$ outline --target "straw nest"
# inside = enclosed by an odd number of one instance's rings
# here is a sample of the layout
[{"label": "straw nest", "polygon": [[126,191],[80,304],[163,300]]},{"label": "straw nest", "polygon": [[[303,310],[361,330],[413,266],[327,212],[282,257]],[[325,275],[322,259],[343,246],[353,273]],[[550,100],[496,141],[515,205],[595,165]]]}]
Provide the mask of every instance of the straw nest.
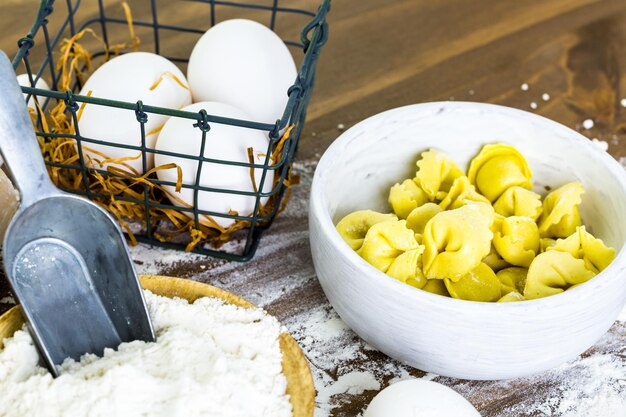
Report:
[{"label": "straw nest", "polygon": [[[141,154],[131,158],[110,158],[106,155],[88,148],[88,144],[81,143],[82,149],[98,156],[97,160],[83,154],[86,170],[82,170],[75,137],[74,121],[80,120],[85,103],[76,108],[68,108],[65,100],[50,100],[43,110],[35,99],[37,110],[30,109],[44,159],[56,165],[47,165],[50,177],[56,186],[63,189],[89,195],[92,200],[112,214],[126,232],[131,245],[137,244],[136,233],[144,233],[150,227],[153,237],[162,242],[186,242],[186,250],[191,251],[199,245],[209,243],[217,247],[230,240],[235,232],[250,226],[250,221],[238,220],[228,228],[220,227],[210,216],[200,215],[198,223],[169,202],[175,200],[184,207],[193,208],[156,183],[156,172],[165,169],[176,169],[178,174],[176,192],[182,187],[182,170],[175,164],[160,165],[141,175],[126,163],[129,159],[142,158]],[[92,53],[80,43],[85,36],[91,36],[103,44],[104,54],[101,64],[125,51],[138,49],[141,40],[135,34],[131,10],[125,1],[122,5],[126,16],[130,38],[128,42],[109,46],[89,27],[71,37],[61,41],[60,56],[56,63],[56,71],[60,74],[57,91],[69,91],[74,86],[83,84],[95,67]],[[283,158],[284,146],[294,128],[293,124],[286,129],[270,155],[270,164],[275,165]],[[273,190],[281,180],[287,189],[278,212],[282,211],[290,196],[290,186],[298,181],[289,168],[289,175],[283,180],[280,175],[274,175]],[[278,195],[273,195],[259,210],[259,218],[273,212],[278,202]],[[250,175],[254,191],[257,191],[254,169],[250,167]],[[152,204],[163,204],[169,207],[156,206]]]}]

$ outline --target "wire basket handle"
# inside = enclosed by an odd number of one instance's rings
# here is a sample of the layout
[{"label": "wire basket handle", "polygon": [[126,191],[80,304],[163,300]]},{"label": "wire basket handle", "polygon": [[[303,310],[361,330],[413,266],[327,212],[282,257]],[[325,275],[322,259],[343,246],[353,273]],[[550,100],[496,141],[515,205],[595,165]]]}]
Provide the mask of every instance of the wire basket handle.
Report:
[{"label": "wire basket handle", "polygon": [[324,0],[322,4],[318,7],[318,12],[314,18],[304,27],[301,33],[301,42],[303,43],[305,52],[309,48],[313,39],[312,33],[316,27],[320,27],[321,35],[316,43],[316,47],[322,46],[328,40],[328,25],[326,21],[326,16],[330,9],[331,4],[331,0]]},{"label": "wire basket handle", "polygon": [[27,55],[29,50],[34,46],[34,38],[39,29],[44,23],[49,15],[53,12],[53,5],[55,0],[40,0],[40,3],[37,16],[27,35],[18,40],[18,51],[15,57],[13,58],[12,63],[14,70],[17,69],[23,58]]}]

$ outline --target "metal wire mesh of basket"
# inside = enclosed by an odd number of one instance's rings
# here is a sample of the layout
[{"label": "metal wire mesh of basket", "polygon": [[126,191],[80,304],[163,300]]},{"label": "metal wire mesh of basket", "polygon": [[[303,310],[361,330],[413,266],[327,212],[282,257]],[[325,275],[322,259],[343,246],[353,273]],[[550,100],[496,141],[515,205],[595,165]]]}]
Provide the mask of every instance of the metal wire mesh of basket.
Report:
[{"label": "metal wire mesh of basket", "polygon": [[[285,200],[291,170],[314,81],[317,60],[328,35],[326,16],[330,8],[330,0],[322,0],[316,11],[281,6],[278,0],[231,1],[209,0],[189,0],[179,2],[181,11],[188,3],[200,8],[193,13],[204,13],[205,27],[188,27],[166,22],[168,16],[161,16],[159,12],[167,3],[151,0],[141,2],[146,19],[133,19],[132,26],[143,32],[149,43],[142,43],[141,49],[156,53],[182,65],[188,63],[188,56],[176,55],[176,48],[168,48],[168,39],[187,35],[191,42],[221,20],[220,14],[227,17],[239,17],[238,12],[250,14],[276,32],[279,24],[292,27],[294,18],[303,21],[299,39],[282,38],[300,63],[297,78],[287,92],[289,98],[282,117],[273,124],[222,117],[203,110],[197,113],[152,106],[141,101],[125,102],[77,94],[84,80],[75,76],[67,89],[60,92],[62,72],[55,61],[63,40],[88,29],[104,42],[91,56],[95,58],[108,55],[116,34],[128,26],[128,19],[113,14],[106,0],[98,0],[97,7],[87,18],[80,20],[81,0],[67,0],[56,5],[54,0],[42,0],[36,18],[28,34],[17,42],[19,49],[13,60],[15,71],[25,70],[30,86],[21,87],[28,100],[32,97],[40,104],[31,115],[43,151],[45,144],[63,137],[71,142],[77,154],[73,164],[47,159],[46,163],[53,180],[72,175],[74,186],[64,186],[68,181],[55,184],[66,191],[83,195],[109,208],[114,204],[130,204],[141,209],[135,211],[136,219],[122,211],[113,213],[124,227],[128,238],[158,246],[189,250],[230,260],[245,261],[253,257],[263,232],[271,225]],[[127,181],[126,193],[103,193],[93,186],[96,182],[120,176],[119,172],[86,163],[83,148],[95,143],[122,147],[140,152],[144,169],[149,155],[161,152],[146,145],[145,123],[153,114],[187,119],[194,122],[201,151],[196,155],[175,154],[179,157],[197,161],[197,174],[193,183],[160,181],[155,174],[121,179]],[[90,104],[119,108],[135,114],[141,138],[141,146],[123,145],[108,142],[106,137],[84,137],[77,128],[69,132],[55,132],[47,126],[46,113],[58,103],[64,103],[64,114],[73,126],[77,126],[81,107]],[[204,153],[205,144],[211,137],[211,127],[214,123],[261,131],[270,138],[263,163],[245,162],[214,159]],[[203,186],[200,182],[202,166],[208,163],[262,171],[259,186],[252,191]],[[243,195],[254,198],[254,209],[249,213],[207,211],[198,208],[198,197],[203,193]],[[160,190],[165,186],[176,186],[192,190],[194,204],[187,207],[173,204]],[[236,226],[226,231],[213,228],[202,219],[232,219]],[[189,225],[173,227],[177,220],[166,213],[183,213],[189,220]],[[50,89],[33,88],[41,77],[50,81]],[[264,184],[270,171],[274,172],[272,188],[268,191]],[[88,2],[90,8],[94,8],[96,2]]]}]

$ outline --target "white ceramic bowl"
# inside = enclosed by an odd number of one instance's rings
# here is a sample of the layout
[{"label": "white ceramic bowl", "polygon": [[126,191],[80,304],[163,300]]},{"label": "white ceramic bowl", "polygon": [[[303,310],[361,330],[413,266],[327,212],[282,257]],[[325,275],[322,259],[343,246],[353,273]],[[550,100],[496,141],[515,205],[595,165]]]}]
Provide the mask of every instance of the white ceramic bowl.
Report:
[{"label": "white ceramic bowl", "polygon": [[[470,379],[505,379],[537,373],[574,358],[594,344],[611,326],[626,302],[626,254],[623,248],[626,237],[626,172],[615,160],[578,133],[562,125],[531,113],[499,106],[475,103],[444,102],[413,105],[384,112],[359,123],[341,135],[328,149],[319,162],[312,185],[310,205],[310,237],[313,258],[318,277],[326,295],[342,319],[364,340],[387,355],[420,369],[447,376]],[[360,208],[391,212],[386,200],[390,186],[414,175],[417,156],[431,147],[443,151],[466,169],[469,161],[483,145],[495,142],[511,143],[526,157],[533,172],[534,190],[545,196],[545,186],[557,187],[572,180],[580,180],[586,189],[580,209],[583,221],[593,233],[619,252],[608,268],[587,283],[558,295],[531,301],[511,303],[480,303],[443,297],[419,290],[390,278],[369,265],[346,245],[333,226],[345,215]]]}]

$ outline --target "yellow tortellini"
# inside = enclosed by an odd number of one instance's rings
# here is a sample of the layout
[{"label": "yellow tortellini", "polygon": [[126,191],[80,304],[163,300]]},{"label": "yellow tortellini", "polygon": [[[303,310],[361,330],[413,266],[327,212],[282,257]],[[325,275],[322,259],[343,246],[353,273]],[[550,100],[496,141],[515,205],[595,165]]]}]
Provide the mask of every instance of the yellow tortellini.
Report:
[{"label": "yellow tortellini", "polygon": [[514,216],[522,216],[531,218],[535,222],[542,212],[542,204],[540,195],[532,191],[518,186],[514,186],[507,189],[496,201],[493,205],[495,212],[505,217]]},{"label": "yellow tortellini", "polygon": [[532,173],[524,157],[512,146],[504,144],[491,144],[484,146],[478,155],[471,161],[468,173],[468,176],[471,183],[476,186],[477,190],[491,202],[496,201],[508,188],[516,186],[528,189],[532,189],[531,179]]},{"label": "yellow tortellini", "polygon": [[450,189],[455,179],[464,175],[463,171],[458,166],[458,165],[444,154],[435,150],[430,150],[421,154],[421,159],[417,161],[418,170],[414,180],[428,196],[431,201],[438,200],[442,200]]},{"label": "yellow tortellini", "polygon": [[347,244],[372,266],[401,282],[421,290],[442,296],[481,302],[516,302],[554,295],[586,282],[607,267],[615,257],[615,251],[591,234],[582,225],[578,209],[584,189],[580,182],[571,182],[549,193],[542,202],[540,195],[532,191],[531,172],[525,159],[514,147],[504,144],[485,145],[480,152],[470,163],[467,177],[455,162],[441,152],[434,150],[423,152],[417,163],[418,170],[415,177],[396,184],[389,190],[388,202],[394,214],[363,210],[346,215],[336,226],[338,232]]},{"label": "yellow tortellini", "polygon": [[439,213],[445,210],[437,204],[430,202],[418,207],[411,211],[406,220],[408,227],[418,234],[423,234],[425,227],[429,220]]},{"label": "yellow tortellini", "polygon": [[492,243],[492,245],[489,254],[481,261],[487,264],[490,268],[496,272],[504,268],[512,266],[502,258],[498,253]]},{"label": "yellow tortellini", "polygon": [[389,195],[389,202],[393,210],[398,217],[402,219],[406,219],[412,210],[420,206],[429,201],[428,195],[411,179],[407,179],[400,184],[396,184],[391,187]]},{"label": "yellow tortellini", "polygon": [[579,182],[571,182],[553,191],[545,197],[543,204],[543,212],[539,219],[538,224],[539,230],[541,237],[548,238],[550,237],[563,238],[570,236],[581,224],[581,220],[578,207],[581,202],[581,196],[584,192],[584,186]]},{"label": "yellow tortellini", "polygon": [[504,296],[512,292],[523,293],[525,285],[528,269],[524,268],[516,267],[510,267],[502,270],[498,271],[496,275],[500,283],[501,289],[501,295]]},{"label": "yellow tortellini", "polygon": [[523,301],[527,299],[523,296],[523,295],[516,291],[513,291],[501,297],[497,302],[512,302]]},{"label": "yellow tortellini", "polygon": [[336,225],[336,229],[345,242],[355,251],[361,248],[366,234],[371,227],[378,223],[397,220],[396,216],[392,214],[385,214],[369,210],[362,210],[351,213],[346,216]]},{"label": "yellow tortellini", "polygon": [[443,210],[450,209],[455,209],[467,204],[476,202],[490,204],[490,202],[483,196],[479,194],[466,176],[462,176],[455,179],[448,193],[439,205]]},{"label": "yellow tortellini", "polygon": [[596,238],[586,230],[584,226],[576,227],[576,231],[566,239],[559,239],[555,244],[548,248],[548,250],[556,250],[569,253],[576,258],[583,260],[587,269],[597,273],[605,269],[613,260],[615,256],[615,250],[606,246],[602,240]]},{"label": "yellow tortellini", "polygon": [[479,263],[479,265],[461,277],[459,280],[455,281],[448,279],[444,280],[447,289],[451,296],[455,298],[472,301],[493,302],[501,299],[501,293],[500,282],[491,268],[483,263]]},{"label": "yellow tortellini", "polygon": [[526,299],[535,299],[557,294],[562,292],[574,285],[584,283],[597,274],[586,268],[585,263],[582,259],[577,259],[569,253],[555,250],[550,250],[539,255],[534,259],[529,268],[524,289],[524,295]]},{"label": "yellow tortellini", "polygon": [[490,252],[493,235],[490,229],[494,216],[492,206],[485,204],[470,204],[454,210],[441,212],[432,218],[425,227],[423,242],[425,249],[423,256],[424,273],[429,278],[448,279],[456,281],[479,265],[484,257]]},{"label": "yellow tortellini", "polygon": [[513,265],[519,266],[528,267],[538,252],[540,247],[540,241],[539,232],[536,224],[531,218],[520,216],[514,216],[503,218],[498,215],[494,224],[498,224],[493,239],[493,244],[497,252],[505,261]]},{"label": "yellow tortellini", "polygon": [[423,290],[438,295],[450,297],[450,295],[443,280],[437,279],[429,279],[424,287],[420,288]]},{"label": "yellow tortellini", "polygon": [[421,244],[417,249],[413,249],[403,253],[396,258],[391,264],[386,272],[390,276],[402,282],[407,283],[417,288],[421,288],[426,284],[427,280],[422,271],[421,264],[421,258],[424,248]]},{"label": "yellow tortellini", "polygon": [[361,257],[373,266],[383,272],[387,272],[390,267],[399,256],[408,251],[419,249],[419,245],[412,230],[408,229],[404,220],[390,221],[378,223],[372,226],[368,231],[361,247],[357,252]]},{"label": "yellow tortellini", "polygon": [[540,238],[540,252],[544,252],[549,248],[555,244],[557,240],[556,239],[548,238]]}]

